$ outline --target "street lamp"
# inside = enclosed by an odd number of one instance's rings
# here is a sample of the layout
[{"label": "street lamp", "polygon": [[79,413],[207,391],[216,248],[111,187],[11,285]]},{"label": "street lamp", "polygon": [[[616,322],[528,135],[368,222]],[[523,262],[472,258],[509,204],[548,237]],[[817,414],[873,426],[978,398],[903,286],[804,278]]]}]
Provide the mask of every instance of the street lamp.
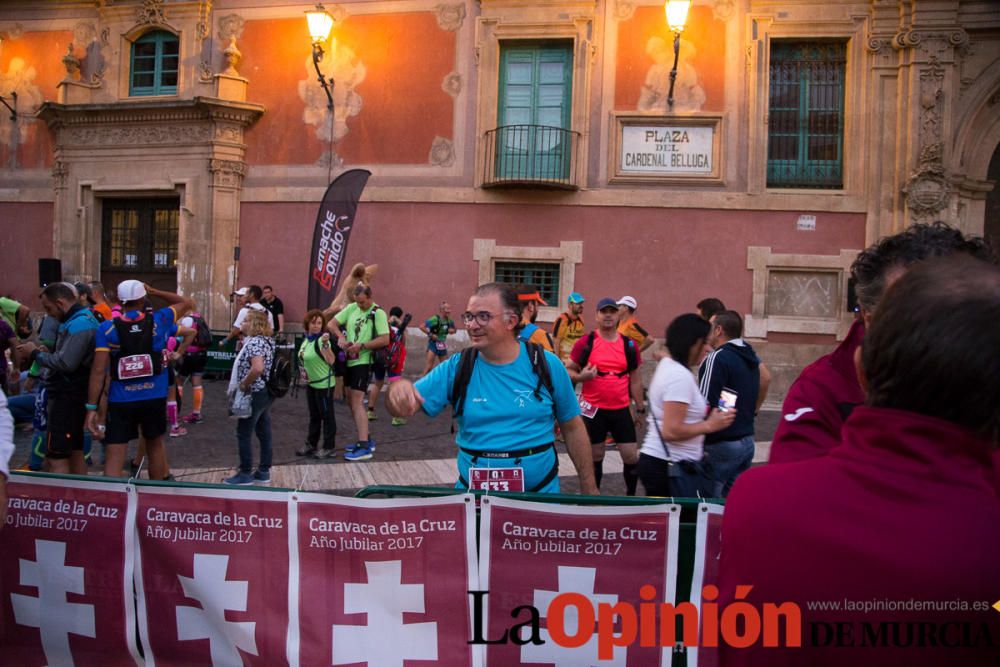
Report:
[{"label": "street lamp", "polygon": [[665,13],[668,26],[674,35],[673,47],[674,51],[674,61],[670,76],[670,85],[668,95],[668,109],[672,110],[674,101],[673,94],[677,71],[680,42],[680,36],[684,29],[691,0],[667,0],[665,4]]},{"label": "street lamp", "polygon": [[326,94],[328,99],[327,109],[333,110],[334,104],[331,90],[335,82],[331,79],[329,83],[320,69],[320,63],[324,55],[323,44],[327,41],[334,22],[333,18],[325,9],[322,4],[317,4],[314,10],[305,11],[313,49],[312,53],[313,61],[319,82]]}]

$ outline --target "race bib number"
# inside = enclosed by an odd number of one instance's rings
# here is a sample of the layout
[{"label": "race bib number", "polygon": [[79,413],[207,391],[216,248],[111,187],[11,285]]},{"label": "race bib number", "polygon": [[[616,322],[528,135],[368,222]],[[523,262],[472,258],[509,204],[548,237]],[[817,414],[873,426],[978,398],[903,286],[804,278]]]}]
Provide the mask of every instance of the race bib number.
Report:
[{"label": "race bib number", "polygon": [[469,468],[470,490],[524,492],[524,481],[523,468],[519,467],[511,468]]},{"label": "race bib number", "polygon": [[579,399],[579,403],[582,415],[587,418],[592,418],[595,416],[598,409],[597,407],[592,405],[586,400],[581,396]]},{"label": "race bib number", "polygon": [[445,352],[447,350],[446,343],[443,341],[435,341],[435,346],[437,351],[441,352]]},{"label": "race bib number", "polygon": [[148,377],[153,375],[152,357],[148,354],[124,356],[118,360],[118,377],[122,380],[127,380]]}]

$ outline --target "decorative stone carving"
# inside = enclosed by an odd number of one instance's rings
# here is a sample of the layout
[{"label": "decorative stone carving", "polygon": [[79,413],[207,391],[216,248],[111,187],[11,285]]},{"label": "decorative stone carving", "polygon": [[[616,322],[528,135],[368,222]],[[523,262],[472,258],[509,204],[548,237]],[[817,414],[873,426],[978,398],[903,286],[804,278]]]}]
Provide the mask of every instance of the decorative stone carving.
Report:
[{"label": "decorative stone carving", "polygon": [[163,0],[143,0],[142,6],[136,10],[136,21],[137,25],[161,25],[167,22],[164,12],[163,5]]},{"label": "decorative stone carving", "polygon": [[869,36],[866,43],[866,49],[869,53],[876,54],[880,54],[888,45],[888,41],[881,37],[877,37],[870,35]]},{"label": "decorative stone carving", "polygon": [[106,27],[102,29],[100,37],[102,46],[108,46],[110,42],[110,28]]},{"label": "decorative stone carving", "polygon": [[461,74],[454,71],[445,76],[442,82],[442,89],[447,93],[454,98],[460,94],[463,86],[463,82]]},{"label": "decorative stone carving", "polygon": [[239,188],[246,173],[247,167],[245,163],[241,161],[210,159],[209,171],[213,174],[213,182],[215,187],[220,187]]},{"label": "decorative stone carving", "polygon": [[215,139],[218,141],[226,141],[238,143],[242,143],[243,137],[242,127],[226,125],[217,125],[215,132]]},{"label": "decorative stone carving", "polygon": [[429,156],[429,162],[433,165],[443,167],[449,167],[453,165],[455,157],[454,152],[454,146],[452,141],[443,137],[437,136],[433,141]]},{"label": "decorative stone carving", "polygon": [[906,195],[907,204],[912,213],[919,218],[936,214],[947,207],[952,191],[952,186],[946,178],[942,160],[942,150],[940,142],[926,146],[921,152],[918,167],[911,176],[903,190]]},{"label": "decorative stone carving", "polygon": [[57,190],[61,190],[67,188],[67,180],[69,171],[68,166],[63,162],[58,160],[53,163],[52,174],[54,181],[54,188]]},{"label": "decorative stone carving", "polygon": [[245,26],[245,20],[239,15],[234,13],[221,17],[218,22],[219,28],[218,36],[221,41],[227,41],[234,37],[238,39],[241,37]]},{"label": "decorative stone carving", "polygon": [[920,113],[920,145],[922,150],[941,141],[942,123],[943,92],[942,88],[944,75],[944,70],[935,60],[920,73],[920,93],[919,97]]},{"label": "decorative stone carving", "polygon": [[204,60],[199,63],[199,81],[202,83],[211,83],[214,79],[214,75],[210,63]]},{"label": "decorative stone carving", "polygon": [[203,41],[209,37],[210,33],[210,17],[212,8],[212,4],[211,0],[204,0],[199,3],[199,18],[197,26],[197,33],[199,41]]},{"label": "decorative stone carving", "polygon": [[893,37],[893,46],[898,49],[918,47],[926,58],[946,59],[948,49],[955,49],[959,56],[964,56],[970,45],[970,39],[968,33],[960,27],[948,30],[940,31],[929,31],[914,29],[901,31]]},{"label": "decorative stone carving", "polygon": [[731,0],[715,0],[712,6],[713,14],[714,18],[719,20],[726,21],[733,16],[735,9],[735,3]]},{"label": "decorative stone carving", "polygon": [[634,3],[627,0],[619,0],[615,3],[614,10],[614,18],[620,22],[624,22],[633,18],[636,10],[636,7]]},{"label": "decorative stone carving", "polygon": [[86,49],[88,45],[97,40],[96,28],[92,22],[81,21],[74,26],[73,33],[74,37],[73,44],[82,49]]},{"label": "decorative stone carving", "polygon": [[193,143],[208,141],[212,135],[211,129],[206,126],[165,125],[163,126],[109,127],[72,128],[66,134],[66,143],[80,145],[94,145],[98,146],[109,145],[136,144]]},{"label": "decorative stone carving", "polygon": [[236,68],[242,59],[242,54],[236,46],[236,36],[231,36],[229,44],[223,52],[224,59],[227,66],[223,73],[229,76],[240,76]]},{"label": "decorative stone carving", "polygon": [[444,4],[440,4],[435,7],[437,22],[440,28],[447,31],[456,31],[462,26],[466,14],[466,10],[464,4],[454,4],[450,5]]},{"label": "decorative stone carving", "polygon": [[840,300],[839,295],[840,277],[839,273],[828,271],[772,271],[768,273],[767,284],[766,316],[836,319],[840,313]]},{"label": "decorative stone carving", "polygon": [[74,46],[72,42],[68,46],[67,53],[62,57],[62,62],[66,69],[66,76],[64,80],[73,81],[78,81],[80,78],[80,68],[81,62],[74,54]]}]

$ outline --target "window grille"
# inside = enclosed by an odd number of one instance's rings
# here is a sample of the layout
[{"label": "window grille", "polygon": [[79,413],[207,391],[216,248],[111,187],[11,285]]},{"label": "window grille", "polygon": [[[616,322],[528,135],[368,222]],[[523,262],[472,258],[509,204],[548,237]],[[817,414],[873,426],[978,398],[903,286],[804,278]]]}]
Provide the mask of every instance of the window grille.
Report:
[{"label": "window grille", "polygon": [[559,301],[560,263],[534,263],[510,261],[495,261],[495,282],[514,285],[523,284],[538,287],[542,298],[551,306],[559,306]]},{"label": "window grille", "polygon": [[846,43],[775,41],[771,45],[768,132],[767,187],[842,188],[844,105],[844,82],[846,66]]}]

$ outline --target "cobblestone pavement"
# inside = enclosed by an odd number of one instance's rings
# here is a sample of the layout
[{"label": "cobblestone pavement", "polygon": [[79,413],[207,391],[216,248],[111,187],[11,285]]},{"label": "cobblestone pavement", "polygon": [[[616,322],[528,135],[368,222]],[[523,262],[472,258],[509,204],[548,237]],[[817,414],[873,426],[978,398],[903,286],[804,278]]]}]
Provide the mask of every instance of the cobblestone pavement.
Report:
[{"label": "cobblestone pavement", "polygon": [[[381,399],[376,408],[378,419],[369,423],[377,445],[375,456],[370,462],[352,463],[343,460],[344,447],[356,441],[356,431],[347,406],[339,401],[336,405],[337,433],[337,456],[323,461],[298,457],[294,454],[304,441],[309,416],[303,389],[296,397],[291,394],[276,401],[271,410],[274,453],[273,485],[353,495],[359,488],[372,484],[408,484],[452,486],[455,478],[455,445],[449,410],[432,419],[419,412],[404,426],[394,427]],[[225,405],[226,380],[207,381],[202,424],[187,424],[188,436],[167,438],[168,456],[172,472],[179,481],[218,483],[233,472],[238,461],[235,434],[236,421],[227,416]],[[758,461],[764,461],[780,414],[774,410],[763,410],[757,422]],[[608,495],[624,494],[620,457],[610,449],[606,459],[602,493]],[[574,470],[560,442],[562,483],[563,491],[573,493],[579,489]],[[27,461],[31,431],[17,430],[15,437],[16,448],[11,468],[20,466]],[[190,391],[188,387],[180,414],[190,412]],[[100,474],[100,465],[91,467],[91,474]],[[258,451],[255,438],[253,451]]]}]

